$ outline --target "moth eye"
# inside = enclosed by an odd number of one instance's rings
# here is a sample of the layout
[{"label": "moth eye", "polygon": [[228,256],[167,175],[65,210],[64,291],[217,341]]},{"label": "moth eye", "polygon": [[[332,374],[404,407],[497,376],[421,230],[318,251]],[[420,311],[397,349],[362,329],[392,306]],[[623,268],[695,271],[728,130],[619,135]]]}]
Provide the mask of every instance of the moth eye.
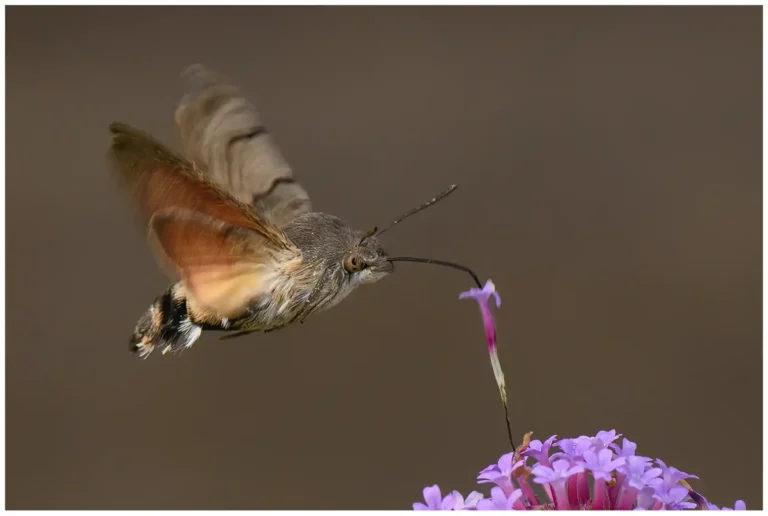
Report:
[{"label": "moth eye", "polygon": [[366,265],[363,259],[355,254],[352,254],[345,257],[343,263],[344,268],[348,273],[356,272],[363,269]]}]

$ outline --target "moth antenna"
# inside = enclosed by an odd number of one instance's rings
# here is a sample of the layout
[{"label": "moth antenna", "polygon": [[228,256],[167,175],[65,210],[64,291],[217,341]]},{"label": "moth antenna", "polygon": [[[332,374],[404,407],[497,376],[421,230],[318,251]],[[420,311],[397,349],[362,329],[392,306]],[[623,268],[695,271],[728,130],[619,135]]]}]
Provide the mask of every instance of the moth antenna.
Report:
[{"label": "moth antenna", "polygon": [[453,192],[459,185],[454,184],[433,198],[426,202],[412,209],[399,217],[389,225],[380,230],[378,230],[375,226],[362,237],[360,243],[361,243],[366,239],[372,236],[379,236],[407,218],[427,208],[441,200]]},{"label": "moth antenna", "polygon": [[469,267],[456,263],[433,259],[412,257],[391,257],[386,259],[391,262],[399,261],[431,264],[448,267],[463,271],[469,274],[479,288],[484,288],[478,277]]}]

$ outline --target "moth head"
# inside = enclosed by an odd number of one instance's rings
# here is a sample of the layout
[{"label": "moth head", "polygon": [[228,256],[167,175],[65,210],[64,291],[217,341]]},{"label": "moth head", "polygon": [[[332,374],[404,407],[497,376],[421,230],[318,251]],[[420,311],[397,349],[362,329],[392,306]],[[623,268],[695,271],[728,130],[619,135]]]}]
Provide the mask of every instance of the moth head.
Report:
[{"label": "moth head", "polygon": [[354,246],[345,253],[342,258],[342,266],[345,273],[349,275],[351,279],[358,283],[372,283],[377,281],[394,271],[394,264],[388,260],[388,255],[377,239],[373,235],[373,231],[365,232],[356,242]]},{"label": "moth head", "polygon": [[313,212],[299,216],[284,227],[286,234],[301,249],[304,264],[318,275],[326,277],[329,284],[333,284],[337,288],[348,286],[354,287],[364,283],[374,283],[393,271],[395,266],[387,260],[388,255],[379,242],[370,232],[362,232],[354,229],[341,219],[335,216],[318,212]]}]

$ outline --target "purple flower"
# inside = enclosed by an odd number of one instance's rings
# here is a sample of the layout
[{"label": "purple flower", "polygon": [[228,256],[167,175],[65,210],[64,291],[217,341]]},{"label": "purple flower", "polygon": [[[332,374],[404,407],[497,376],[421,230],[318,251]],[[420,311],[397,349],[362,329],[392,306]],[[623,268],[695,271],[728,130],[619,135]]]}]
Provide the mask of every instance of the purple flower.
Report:
[{"label": "purple flower", "polygon": [[482,289],[473,288],[460,294],[458,299],[474,298],[478,303],[484,323],[484,327],[489,348],[489,352],[494,351],[496,344],[496,331],[495,322],[492,314],[489,301],[491,297],[495,298],[497,308],[501,305],[500,297],[492,281],[488,280]]},{"label": "purple flower", "polygon": [[655,501],[653,497],[654,491],[652,487],[647,487],[638,491],[637,496],[636,502],[636,506],[633,510],[647,510],[652,509],[657,507],[652,507]]},{"label": "purple flower", "polygon": [[637,444],[625,438],[623,440],[623,447],[619,447],[616,443],[611,443],[610,446],[620,457],[627,457],[635,455]]},{"label": "purple flower", "polygon": [[611,472],[626,462],[626,458],[613,459],[613,452],[609,449],[605,448],[596,453],[592,450],[587,450],[583,453],[584,463],[584,467],[592,473],[594,478],[600,478],[607,481],[611,481]]},{"label": "purple flower", "polygon": [[581,436],[577,438],[568,438],[559,440],[557,446],[563,451],[553,454],[552,459],[564,459],[568,460],[572,463],[580,463],[584,452],[592,447],[592,439],[586,436]]},{"label": "purple flower", "polygon": [[662,472],[661,478],[666,489],[670,489],[679,484],[681,480],[691,478],[698,479],[698,477],[684,472],[674,467],[669,467],[660,459],[656,459],[656,462],[659,466]]},{"label": "purple flower", "polygon": [[493,483],[504,490],[507,493],[511,493],[514,489],[511,479],[512,474],[519,466],[523,465],[525,461],[518,461],[513,464],[515,452],[511,452],[502,456],[499,460],[497,464],[490,465],[480,472],[478,476],[478,483]]},{"label": "purple flower", "polygon": [[423,494],[426,505],[421,503],[413,503],[413,510],[452,510],[455,505],[455,498],[453,493],[448,494],[445,498],[443,498],[439,486],[435,485],[423,488]]},{"label": "purple flower", "polygon": [[662,474],[661,468],[653,468],[647,469],[649,462],[647,458],[636,456],[626,457],[626,463],[617,469],[627,477],[626,482],[631,486],[639,490],[649,485],[650,481]]},{"label": "purple flower", "polygon": [[599,431],[596,436],[592,440],[592,444],[596,451],[607,447],[613,443],[617,439],[621,436],[621,434],[617,434],[615,429],[608,431]]},{"label": "purple flower", "polygon": [[657,489],[653,497],[654,499],[658,500],[662,503],[665,510],[669,510],[692,509],[698,506],[695,503],[688,501],[689,497],[689,490],[681,485],[677,485],[669,489],[665,489],[660,493]]},{"label": "purple flower", "polygon": [[476,508],[477,504],[484,498],[482,494],[476,491],[472,491],[465,499],[458,491],[454,490],[451,494],[453,495],[454,499],[454,505],[453,510],[467,510]]},{"label": "purple flower", "polygon": [[734,509],[728,508],[729,507],[724,507],[720,510],[727,510],[725,511],[736,510],[746,510],[746,505],[744,501],[742,500],[737,500],[735,503]]},{"label": "purple flower", "polygon": [[494,487],[491,491],[491,498],[480,500],[477,504],[477,509],[482,511],[489,510],[502,510],[525,509],[525,507],[520,500],[522,496],[522,491],[518,489],[511,493],[508,497],[500,487]]},{"label": "purple flower", "polygon": [[647,487],[653,487],[654,481],[663,471],[659,468],[649,468],[650,464],[650,459],[638,456],[632,456],[625,458],[625,464],[617,468],[618,475],[617,484],[618,488],[615,503],[616,508],[620,510],[631,510],[637,499],[639,492]]},{"label": "purple flower", "polygon": [[507,398],[504,374],[499,360],[496,345],[497,336],[495,323],[490,306],[490,299],[492,296],[495,300],[497,308],[500,306],[500,297],[492,281],[488,280],[482,289],[473,288],[460,294],[458,299],[474,298],[478,303],[481,313],[493,372],[507,419],[508,431],[510,427],[508,412]]},{"label": "purple flower", "polygon": [[551,466],[549,458],[549,450],[556,439],[557,435],[553,435],[543,443],[539,440],[532,440],[529,444],[527,449],[523,453],[523,455],[530,457],[545,466]]},{"label": "purple flower", "polygon": [[574,465],[568,460],[563,459],[552,462],[552,467],[540,465],[535,466],[532,470],[534,477],[534,483],[543,484],[548,495],[552,501],[556,509],[563,510],[572,509],[572,498],[569,494],[566,481],[571,476],[585,471],[582,465]]},{"label": "purple flower", "polygon": [[564,480],[574,474],[584,471],[584,467],[580,465],[573,466],[566,460],[556,460],[553,463],[551,468],[546,466],[538,465],[533,468],[532,472],[535,477],[534,482],[541,484],[548,483],[552,483]]}]

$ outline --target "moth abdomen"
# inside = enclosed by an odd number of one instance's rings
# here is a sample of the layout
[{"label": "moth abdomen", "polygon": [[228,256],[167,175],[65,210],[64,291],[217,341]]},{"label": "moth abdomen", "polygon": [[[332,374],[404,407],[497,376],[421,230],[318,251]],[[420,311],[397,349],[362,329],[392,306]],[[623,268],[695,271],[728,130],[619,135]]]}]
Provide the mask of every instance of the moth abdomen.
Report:
[{"label": "moth abdomen", "polygon": [[180,286],[176,284],[171,287],[164,293],[156,298],[152,305],[139,319],[129,343],[131,352],[145,359],[158,347],[164,355],[169,351],[176,353],[190,347],[200,336],[204,326],[193,321],[188,310],[187,301]]}]

